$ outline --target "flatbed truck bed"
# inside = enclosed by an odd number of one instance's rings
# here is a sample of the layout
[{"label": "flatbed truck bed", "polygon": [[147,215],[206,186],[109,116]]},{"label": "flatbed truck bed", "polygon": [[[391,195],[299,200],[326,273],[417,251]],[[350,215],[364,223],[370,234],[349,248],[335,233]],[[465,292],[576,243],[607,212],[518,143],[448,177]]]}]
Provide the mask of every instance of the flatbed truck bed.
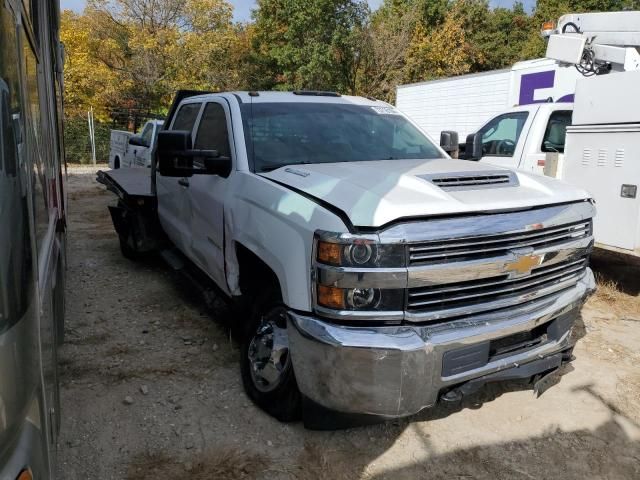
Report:
[{"label": "flatbed truck bed", "polygon": [[152,187],[152,169],[142,168],[123,168],[107,171],[98,170],[96,180],[118,197],[118,202],[116,206],[110,206],[109,209],[115,229],[119,236],[121,250],[124,256],[132,259],[158,250],[165,242],[166,238],[158,220],[157,211],[157,198]]},{"label": "flatbed truck bed", "polygon": [[151,169],[139,168],[121,168],[116,170],[98,171],[96,180],[107,187],[107,189],[113,192],[122,200],[134,197],[140,198],[155,198],[155,194],[152,192],[151,181]]}]

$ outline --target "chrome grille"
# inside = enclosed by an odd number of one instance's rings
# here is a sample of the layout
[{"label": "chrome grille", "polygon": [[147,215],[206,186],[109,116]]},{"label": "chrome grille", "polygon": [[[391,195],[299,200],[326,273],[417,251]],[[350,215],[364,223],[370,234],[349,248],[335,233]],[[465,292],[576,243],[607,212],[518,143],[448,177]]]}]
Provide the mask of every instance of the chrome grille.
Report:
[{"label": "chrome grille", "polygon": [[515,249],[520,249],[529,247],[539,249],[557,245],[587,237],[591,235],[591,220],[554,227],[507,234],[458,238],[450,240],[442,240],[409,244],[409,264],[413,266],[438,262],[465,261],[499,256]]},{"label": "chrome grille", "polygon": [[417,312],[427,312],[443,310],[447,310],[447,314],[442,316],[451,317],[455,310],[471,305],[477,307],[485,302],[488,310],[495,309],[497,301],[502,306],[514,305],[533,297],[537,298],[572,287],[583,274],[587,266],[587,257],[580,258],[554,264],[541,266],[532,270],[531,274],[524,277],[514,278],[504,275],[476,280],[412,288],[408,290],[407,310]]}]

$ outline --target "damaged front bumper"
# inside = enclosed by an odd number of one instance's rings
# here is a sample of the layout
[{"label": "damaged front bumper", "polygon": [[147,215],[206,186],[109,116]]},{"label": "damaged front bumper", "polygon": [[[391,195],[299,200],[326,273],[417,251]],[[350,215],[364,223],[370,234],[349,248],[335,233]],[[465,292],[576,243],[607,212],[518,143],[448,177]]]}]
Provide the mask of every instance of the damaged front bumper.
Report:
[{"label": "damaged front bumper", "polygon": [[289,345],[298,387],[305,398],[324,409],[345,414],[362,414],[388,418],[407,416],[434,405],[442,395],[473,380],[480,382],[530,376],[558,367],[575,343],[570,333],[585,300],[596,289],[593,274],[588,268],[583,277],[573,288],[535,302],[506,310],[430,325],[374,326],[360,327],[336,325],[312,316],[291,312],[288,316]]}]

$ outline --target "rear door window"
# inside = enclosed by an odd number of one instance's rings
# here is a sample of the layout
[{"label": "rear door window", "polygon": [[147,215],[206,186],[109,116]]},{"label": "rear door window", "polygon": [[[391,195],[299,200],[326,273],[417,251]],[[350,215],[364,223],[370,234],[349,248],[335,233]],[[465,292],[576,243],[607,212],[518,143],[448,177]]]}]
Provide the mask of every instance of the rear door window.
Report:
[{"label": "rear door window", "polygon": [[563,110],[561,111],[556,111],[551,114],[545,132],[541,148],[542,152],[553,152],[564,153],[567,126],[571,125],[572,117],[572,111],[568,110]]},{"label": "rear door window", "polygon": [[205,108],[199,126],[195,143],[195,148],[205,150],[217,150],[221,156],[230,157],[230,148],[226,117],[224,109],[219,103],[208,103]]},{"label": "rear door window", "polygon": [[181,106],[176,115],[175,119],[171,128],[171,130],[192,131],[202,104],[200,103],[189,103]]}]

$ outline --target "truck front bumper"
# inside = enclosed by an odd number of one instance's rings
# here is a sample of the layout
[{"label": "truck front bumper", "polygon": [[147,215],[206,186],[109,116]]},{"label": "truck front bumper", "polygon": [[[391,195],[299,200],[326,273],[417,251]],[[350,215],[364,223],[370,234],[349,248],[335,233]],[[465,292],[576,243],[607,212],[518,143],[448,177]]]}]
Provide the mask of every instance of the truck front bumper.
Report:
[{"label": "truck front bumper", "polygon": [[[407,416],[434,405],[443,393],[457,386],[482,378],[517,378],[519,374],[495,375],[504,370],[530,372],[526,367],[540,361],[570,350],[574,342],[571,331],[585,300],[596,289],[593,274],[589,268],[576,286],[559,294],[517,308],[428,325],[376,326],[341,326],[304,314],[289,311],[288,320],[289,347],[299,389],[306,398],[325,409],[346,414],[363,414],[389,418]],[[544,370],[560,366],[547,362]]]}]

